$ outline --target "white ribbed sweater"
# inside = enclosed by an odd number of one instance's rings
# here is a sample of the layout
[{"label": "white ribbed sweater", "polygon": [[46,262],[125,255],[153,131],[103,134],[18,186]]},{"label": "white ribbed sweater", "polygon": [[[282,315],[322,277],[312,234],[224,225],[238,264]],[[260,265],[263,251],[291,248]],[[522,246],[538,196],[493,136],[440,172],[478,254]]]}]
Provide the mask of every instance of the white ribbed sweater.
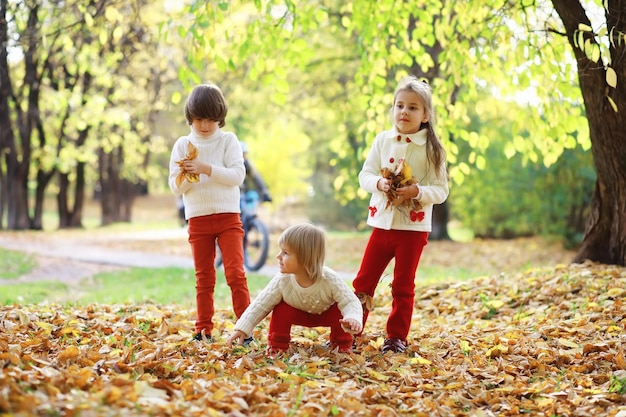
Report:
[{"label": "white ribbed sweater", "polygon": [[363,315],[361,303],[354,293],[337,273],[328,267],[324,267],[323,276],[310,287],[304,288],[298,284],[294,275],[278,273],[252,302],[239,319],[235,325],[235,329],[244,332],[248,337],[252,334],[254,327],[270,313],[276,305],[282,301],[295,308],[313,314],[320,314],[328,310],[330,306],[336,302],[342,314],[344,319],[353,319],[362,324]]},{"label": "white ribbed sweater", "polygon": [[[243,156],[237,136],[231,132],[226,132],[219,129],[212,135],[208,137],[202,137],[192,128],[189,135],[178,138],[173,147],[170,158],[169,173],[169,185],[175,195],[182,195],[185,209],[186,220],[193,217],[222,213],[240,213],[240,187],[245,177],[245,170]],[[212,166],[212,176],[201,174],[199,183],[191,183],[186,180],[178,187],[175,180],[180,171],[180,166],[176,163],[187,155],[189,141],[198,148],[198,159]]]}]

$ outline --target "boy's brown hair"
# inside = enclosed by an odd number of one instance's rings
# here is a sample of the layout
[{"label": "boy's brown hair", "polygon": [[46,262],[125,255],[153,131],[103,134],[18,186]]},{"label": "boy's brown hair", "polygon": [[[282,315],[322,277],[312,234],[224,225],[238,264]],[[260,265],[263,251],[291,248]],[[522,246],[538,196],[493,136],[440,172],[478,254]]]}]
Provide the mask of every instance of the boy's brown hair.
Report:
[{"label": "boy's brown hair", "polygon": [[217,122],[220,128],[224,127],[226,123],[225,121],[228,110],[228,106],[220,88],[213,84],[202,84],[195,87],[190,94],[184,108],[186,118],[190,126],[194,119],[208,119]]}]

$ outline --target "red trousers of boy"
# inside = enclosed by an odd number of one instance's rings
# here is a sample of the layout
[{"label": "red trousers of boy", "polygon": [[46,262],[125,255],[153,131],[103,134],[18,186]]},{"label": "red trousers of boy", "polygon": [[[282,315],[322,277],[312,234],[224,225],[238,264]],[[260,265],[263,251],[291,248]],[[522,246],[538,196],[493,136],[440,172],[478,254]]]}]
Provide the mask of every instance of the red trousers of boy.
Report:
[{"label": "red trousers of boy", "polygon": [[339,322],[343,317],[336,303],[323,313],[319,314],[308,313],[293,307],[282,301],[273,308],[270,320],[268,339],[268,349],[284,351],[288,350],[291,337],[290,333],[292,325],[299,325],[307,327],[330,327],[330,340],[331,346],[338,347],[340,351],[352,347],[353,336],[343,330]]},{"label": "red trousers of boy", "polygon": [[188,230],[190,243],[195,266],[197,318],[195,326],[197,334],[205,331],[206,336],[210,336],[213,328],[214,302],[214,293],[216,282],[216,270],[214,265],[216,252],[216,241],[218,242],[222,255],[226,282],[230,286],[233,310],[237,318],[241,316],[250,303],[250,297],[244,267],[243,241],[244,233],[239,213],[221,213],[211,215],[189,218]]},{"label": "red trousers of boy", "polygon": [[[387,338],[398,338],[405,341],[410,330],[415,294],[415,275],[422,252],[428,241],[428,232],[396,230],[387,230],[374,228],[371,234],[365,250],[360,269],[352,284],[356,294],[363,293],[373,297],[377,286],[384,271],[392,259],[395,258],[395,266],[391,285],[392,303],[392,309],[387,321],[386,328]],[[364,308],[363,326],[365,326],[369,311]]]}]

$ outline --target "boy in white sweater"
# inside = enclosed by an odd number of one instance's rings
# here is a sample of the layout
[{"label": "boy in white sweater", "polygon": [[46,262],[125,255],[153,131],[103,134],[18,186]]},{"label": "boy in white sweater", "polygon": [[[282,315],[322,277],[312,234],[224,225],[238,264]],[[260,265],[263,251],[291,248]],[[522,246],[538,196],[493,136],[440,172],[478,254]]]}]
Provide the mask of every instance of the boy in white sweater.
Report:
[{"label": "boy in white sweater", "polygon": [[353,335],[362,331],[362,310],[361,303],[345,282],[332,270],[324,266],[325,252],[325,236],[322,230],[310,224],[303,223],[292,226],[285,230],[278,239],[280,250],[278,257],[280,271],[253,301],[236,323],[234,331],[227,340],[230,347],[236,339],[241,343],[247,337],[251,337],[254,327],[272,311],[269,327],[267,355],[274,355],[287,352],[291,338],[290,333],[292,325],[311,327],[326,326],[330,327],[330,347],[344,353],[352,352]]},{"label": "boy in white sweater", "polygon": [[189,240],[195,265],[197,316],[194,339],[201,340],[205,338],[210,340],[213,327],[214,303],[214,291],[216,280],[216,272],[214,264],[217,241],[222,253],[226,281],[230,288],[234,313],[238,318],[250,304],[250,297],[244,267],[243,238],[244,232],[240,216],[240,187],[245,177],[244,161],[238,139],[234,133],[223,131],[228,107],[221,90],[213,84],[201,84],[193,89],[185,105],[185,115],[192,132],[176,140],[171,153],[169,171],[169,185],[175,195],[183,197],[185,217],[188,221]]}]

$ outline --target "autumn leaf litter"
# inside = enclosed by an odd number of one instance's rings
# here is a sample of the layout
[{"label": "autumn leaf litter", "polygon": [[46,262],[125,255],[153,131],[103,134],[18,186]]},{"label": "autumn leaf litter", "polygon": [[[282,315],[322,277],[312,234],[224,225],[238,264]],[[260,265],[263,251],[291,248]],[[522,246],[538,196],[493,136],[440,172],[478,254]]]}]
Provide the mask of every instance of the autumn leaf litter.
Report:
[{"label": "autumn leaf litter", "polygon": [[224,341],[234,322],[231,313],[221,310],[216,313],[214,343],[191,341],[194,312],[176,305],[13,305],[0,308],[0,413],[19,415],[56,415],[75,416],[112,415],[241,416],[246,415],[291,416],[391,416],[400,415],[423,416],[626,416],[626,361],[624,351],[626,336],[626,269],[591,263],[530,270],[523,273],[495,275],[470,281],[419,287],[409,342],[409,354],[381,354],[382,332],[391,301],[387,284],[378,298],[362,339],[351,356],[326,350],[324,343],[328,338],[327,329],[294,327],[291,355],[271,359],[264,355],[268,319],[256,331],[253,346],[228,349]]}]

